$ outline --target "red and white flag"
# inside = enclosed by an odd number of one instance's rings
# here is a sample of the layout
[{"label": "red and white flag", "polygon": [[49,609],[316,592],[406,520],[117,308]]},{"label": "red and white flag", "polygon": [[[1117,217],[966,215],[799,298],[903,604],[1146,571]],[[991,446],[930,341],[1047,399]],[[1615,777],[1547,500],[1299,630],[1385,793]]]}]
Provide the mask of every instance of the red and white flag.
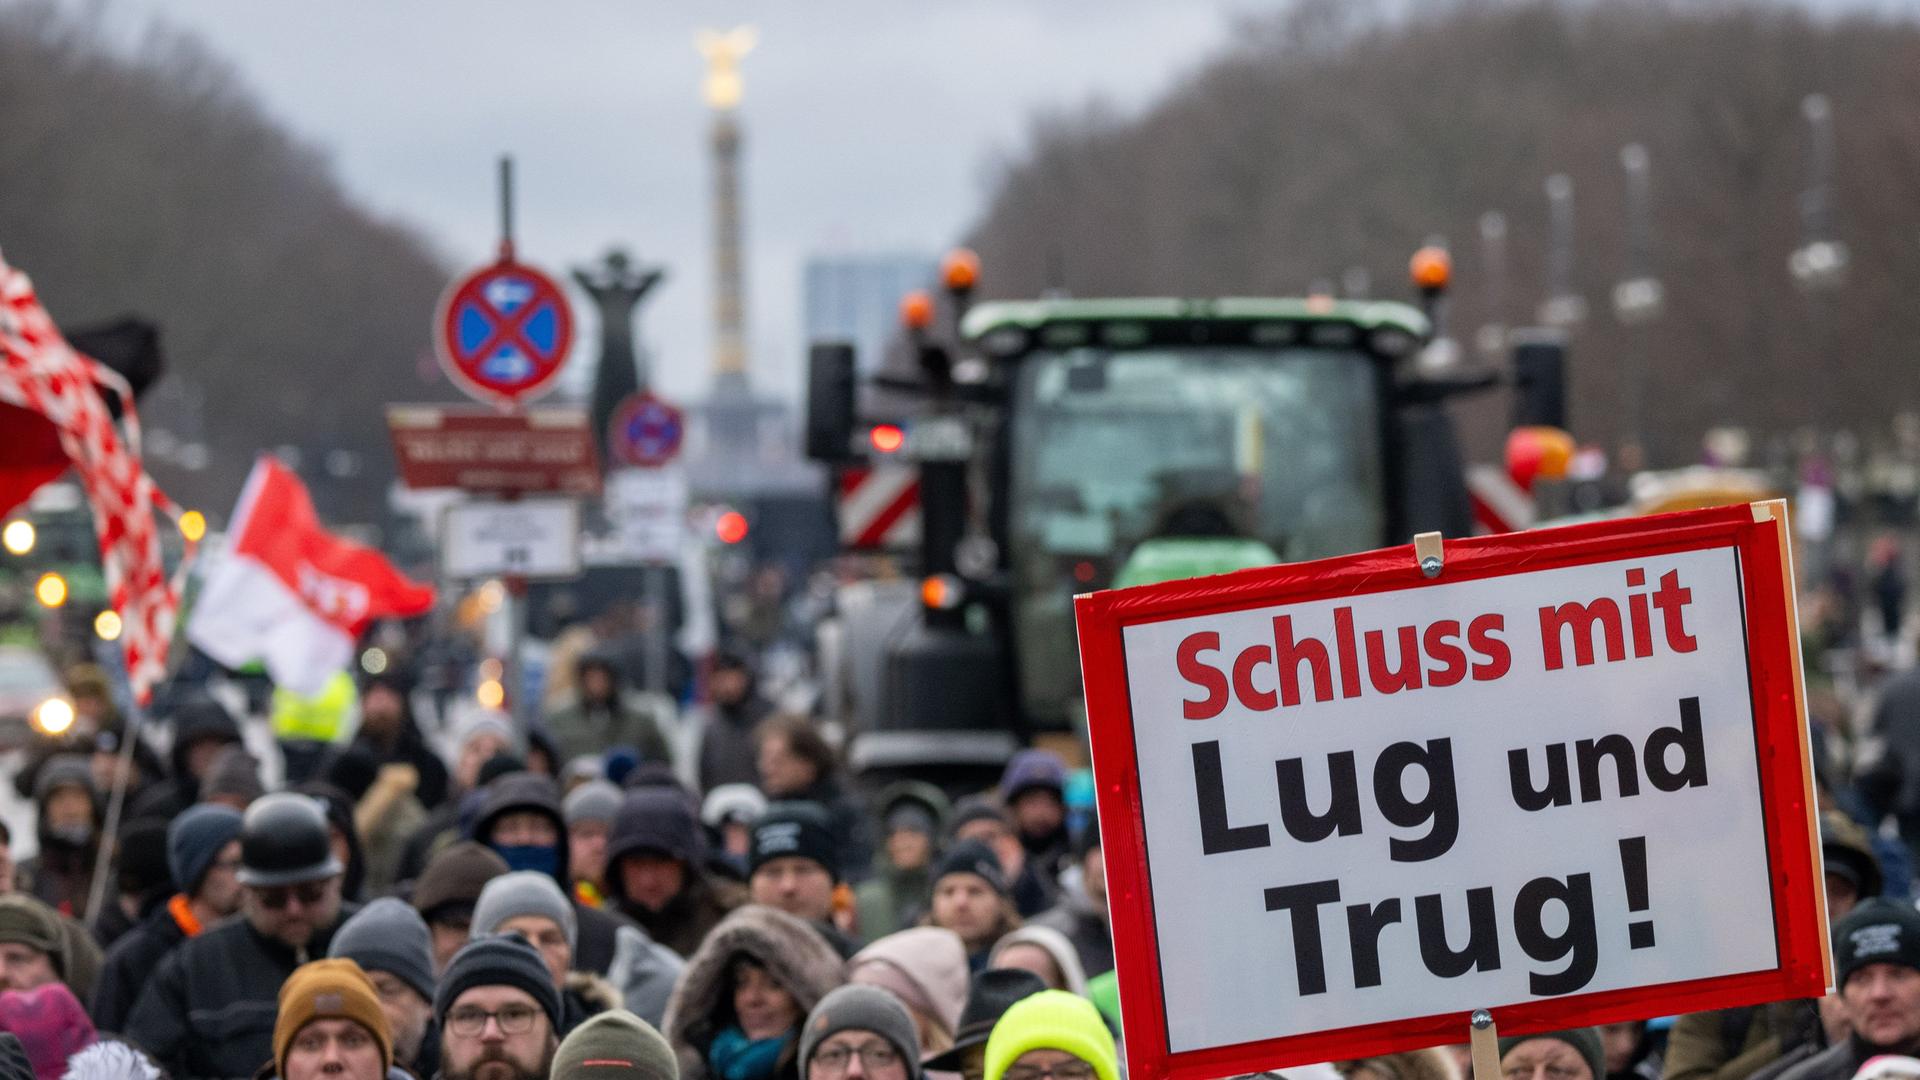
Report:
[{"label": "red and white flag", "polygon": [[379,551],[326,533],[299,477],[273,457],[259,458],[244,488],[228,530],[229,545],[222,559],[210,569],[187,624],[188,640],[228,668],[262,660],[275,683],[305,696],[319,693],[333,676],[350,666],[359,636],[374,618],[419,616],[432,608],[435,590],[404,577]]},{"label": "red and white flag", "polygon": [[[142,705],[166,674],[166,654],[177,612],[177,594],[165,573],[154,510],[177,513],[144,470],[139,454],[139,427],[130,386],[118,373],[72,349],[38,300],[29,277],[0,260],[0,452],[9,464],[9,481],[0,487],[5,499],[16,502],[72,465],[92,508],[109,600],[122,619],[121,642],[131,689]],[[99,390],[112,389],[122,403],[124,438]],[[66,465],[45,453],[50,426]]]}]

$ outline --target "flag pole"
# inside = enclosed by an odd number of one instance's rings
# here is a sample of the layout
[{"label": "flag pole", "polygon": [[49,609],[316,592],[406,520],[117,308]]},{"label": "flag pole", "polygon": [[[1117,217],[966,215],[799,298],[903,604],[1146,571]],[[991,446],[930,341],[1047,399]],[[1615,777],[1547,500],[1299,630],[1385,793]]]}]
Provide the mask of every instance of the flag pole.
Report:
[{"label": "flag pole", "polygon": [[96,857],[84,922],[91,928],[102,907],[118,841],[118,829],[123,810],[128,779],[133,770],[134,749],[144,723],[141,707],[136,701],[131,703],[118,752],[118,766],[109,798],[107,812]]}]

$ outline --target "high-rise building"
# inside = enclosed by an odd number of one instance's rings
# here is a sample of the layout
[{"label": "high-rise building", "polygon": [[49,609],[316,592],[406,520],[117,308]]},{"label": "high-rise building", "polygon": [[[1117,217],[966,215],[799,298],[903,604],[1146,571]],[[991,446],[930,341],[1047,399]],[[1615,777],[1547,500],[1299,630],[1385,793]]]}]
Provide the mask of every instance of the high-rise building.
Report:
[{"label": "high-rise building", "polygon": [[868,374],[881,368],[887,346],[899,335],[899,302],[907,292],[931,287],[938,279],[938,261],[934,256],[911,253],[848,254],[810,257],[804,265],[803,296],[804,331],[807,342],[833,340],[853,343],[859,371]]}]

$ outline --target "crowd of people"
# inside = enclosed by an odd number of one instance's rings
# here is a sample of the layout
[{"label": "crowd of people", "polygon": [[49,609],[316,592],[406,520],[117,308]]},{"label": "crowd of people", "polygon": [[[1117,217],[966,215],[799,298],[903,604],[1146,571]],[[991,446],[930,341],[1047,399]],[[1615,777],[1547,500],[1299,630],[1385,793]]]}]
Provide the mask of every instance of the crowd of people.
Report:
[{"label": "crowd of people", "polygon": [[[618,665],[586,653],[563,700],[530,724],[477,708],[437,736],[414,720],[410,688],[394,673],[365,678],[352,739],[287,755],[287,774],[267,783],[236,718],[210,694],[176,694],[163,720],[172,737],[164,756],[124,730],[98,672],[73,672],[74,732],[32,748],[15,781],[36,808],[34,857],[0,860],[0,1077],[151,1080],[241,1077],[490,1080],[633,1076],[677,1080],[1123,1080],[1101,837],[1065,760],[1044,748],[1019,751],[989,789],[952,800],[943,788],[911,779],[856,796],[817,724],[759,700],[745,662],[724,660],[711,684],[716,703],[690,747],[623,691]],[[1864,773],[1822,776],[1822,843],[1839,992],[1827,998],[1510,1039],[1500,1049],[1507,1080],[1920,1080],[1920,931],[1900,792]],[[1471,1071],[1465,1046],[1289,1070],[1292,1080],[1458,1080]],[[1883,687],[1883,709],[1898,712],[1920,697],[1920,673]],[[125,813],[109,837],[105,809],[117,786]]]},{"label": "crowd of people", "polygon": [[[175,693],[159,724],[173,736],[164,756],[124,729],[96,672],[73,672],[74,731],[31,748],[15,783],[35,803],[37,851],[0,880],[0,1075],[57,1077],[515,1080],[624,1074],[674,1080],[916,1080],[932,1074],[976,1080],[1120,1080],[1117,1003],[1097,827],[1068,811],[1069,766],[1048,750],[1021,751],[990,790],[952,802],[938,786],[909,781],[857,798],[816,723],[759,701],[743,661],[721,663],[713,708],[687,762],[603,655],[585,655],[564,702],[528,724],[499,711],[469,707],[438,736],[414,720],[410,687],[392,673],[364,679],[357,728],[344,743],[290,748],[278,769],[250,754],[242,724],[213,694]],[[112,801],[124,808],[110,836],[105,821]]]}]

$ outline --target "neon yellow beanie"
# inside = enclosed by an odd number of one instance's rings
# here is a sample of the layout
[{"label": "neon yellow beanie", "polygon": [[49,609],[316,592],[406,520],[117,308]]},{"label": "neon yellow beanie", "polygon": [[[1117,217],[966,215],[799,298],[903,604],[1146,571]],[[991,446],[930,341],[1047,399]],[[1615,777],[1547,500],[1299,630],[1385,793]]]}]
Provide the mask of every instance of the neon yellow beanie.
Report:
[{"label": "neon yellow beanie", "polygon": [[1098,1080],[1120,1080],[1115,1042],[1096,1009],[1089,1001],[1065,991],[1047,990],[1022,999],[1007,1010],[993,1028],[987,1043],[985,1058],[985,1080],[1002,1080],[1005,1071],[1023,1054],[1033,1049],[1054,1049],[1073,1054],[1094,1067]]}]

